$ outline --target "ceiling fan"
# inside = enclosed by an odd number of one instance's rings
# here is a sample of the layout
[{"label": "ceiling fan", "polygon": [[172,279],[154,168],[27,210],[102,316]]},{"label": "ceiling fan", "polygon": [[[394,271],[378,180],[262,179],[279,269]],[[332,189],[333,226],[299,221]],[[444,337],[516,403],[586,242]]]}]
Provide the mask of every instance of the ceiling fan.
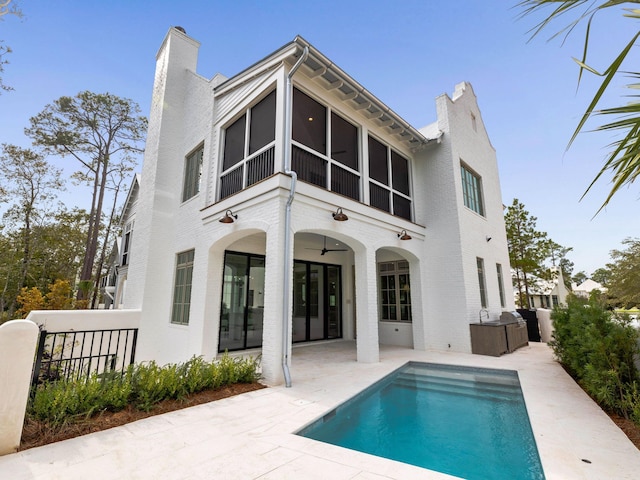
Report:
[{"label": "ceiling fan", "polygon": [[347,249],[328,249],[326,244],[327,238],[328,237],[324,236],[323,247],[322,249],[312,248],[308,248],[306,249],[316,250],[320,250],[321,252],[321,256],[325,255],[328,252],[347,251],[349,250]]}]

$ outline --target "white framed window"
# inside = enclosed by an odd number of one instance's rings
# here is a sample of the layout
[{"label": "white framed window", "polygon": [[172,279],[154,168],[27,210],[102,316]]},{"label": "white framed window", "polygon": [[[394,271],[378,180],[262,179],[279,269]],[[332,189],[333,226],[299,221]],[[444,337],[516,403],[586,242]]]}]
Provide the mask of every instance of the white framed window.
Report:
[{"label": "white framed window", "polygon": [[200,190],[203,158],[204,145],[201,145],[186,157],[183,181],[182,202],[186,201],[198,194]]},{"label": "white framed window", "polygon": [[183,252],[176,255],[176,264],[174,284],[171,323],[181,325],[189,325],[190,304],[192,285],[193,267],[195,250],[192,250]]},{"label": "white framed window", "polygon": [[128,265],[130,262],[130,255],[132,237],[133,229],[134,222],[129,222],[125,227],[121,245],[122,254],[121,255],[121,265],[124,266]]},{"label": "white framed window", "polygon": [[464,205],[481,216],[485,216],[481,177],[476,173],[471,170],[468,166],[461,162],[461,171]]},{"label": "white framed window", "polygon": [[378,264],[380,315],[380,321],[412,322],[409,262],[403,261],[384,262]]},{"label": "white framed window", "polygon": [[484,266],[484,261],[481,257],[477,257],[477,270],[479,285],[479,289],[481,304],[481,308],[487,308],[487,301],[486,282]]},{"label": "white framed window", "polygon": [[498,285],[499,290],[500,302],[502,308],[506,307],[505,299],[505,295],[503,277],[502,267],[501,264],[496,264],[496,269]]}]

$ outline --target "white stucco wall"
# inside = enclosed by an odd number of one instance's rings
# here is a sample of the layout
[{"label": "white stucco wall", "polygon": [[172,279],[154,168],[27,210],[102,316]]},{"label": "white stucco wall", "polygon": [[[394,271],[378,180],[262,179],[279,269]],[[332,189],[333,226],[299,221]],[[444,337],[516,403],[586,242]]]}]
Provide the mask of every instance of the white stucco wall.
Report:
[{"label": "white stucco wall", "polygon": [[31,375],[39,331],[37,325],[28,320],[13,320],[0,325],[0,389],[1,393],[0,398],[0,456],[15,452],[19,448],[31,381]]}]

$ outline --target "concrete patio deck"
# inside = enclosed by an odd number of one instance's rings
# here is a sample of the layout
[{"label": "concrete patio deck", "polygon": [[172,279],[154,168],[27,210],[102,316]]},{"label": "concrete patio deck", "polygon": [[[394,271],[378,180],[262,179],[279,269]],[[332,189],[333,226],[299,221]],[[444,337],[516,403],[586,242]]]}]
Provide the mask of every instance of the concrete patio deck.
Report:
[{"label": "concrete patio deck", "polygon": [[355,479],[359,480],[390,479],[443,479],[452,477],[436,472],[303,438],[292,433],[409,360],[518,370],[546,479],[638,479],[640,474],[640,453],[610,419],[572,380],[554,360],[547,344],[534,344],[499,358],[485,356],[440,352],[422,352],[401,348],[381,347],[381,362],[374,364],[356,363],[354,342],[341,341],[294,347],[292,366],[293,388],[274,387],[142,420],[131,424],[6,456],[0,458],[0,478],[9,480],[54,479],[169,479],[173,480],[234,479]]}]

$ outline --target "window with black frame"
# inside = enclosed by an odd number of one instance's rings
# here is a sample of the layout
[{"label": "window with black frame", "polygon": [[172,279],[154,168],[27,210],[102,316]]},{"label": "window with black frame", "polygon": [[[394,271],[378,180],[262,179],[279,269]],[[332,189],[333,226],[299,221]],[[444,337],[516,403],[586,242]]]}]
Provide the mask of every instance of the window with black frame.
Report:
[{"label": "window with black frame", "polygon": [[274,173],[275,124],[276,108],[276,91],[274,90],[254,105],[246,110],[242,115],[224,129],[224,141],[219,199],[223,199],[266,178]]},{"label": "window with black frame", "polygon": [[369,201],[370,205],[403,218],[411,220],[412,214],[410,183],[409,162],[406,158],[373,137],[368,136],[369,163]]},{"label": "window with black frame", "polygon": [[330,109],[296,88],[293,93],[292,132],[292,167],[298,174],[299,179],[360,201],[360,184],[358,134],[358,128],[335,111],[329,111]]}]

